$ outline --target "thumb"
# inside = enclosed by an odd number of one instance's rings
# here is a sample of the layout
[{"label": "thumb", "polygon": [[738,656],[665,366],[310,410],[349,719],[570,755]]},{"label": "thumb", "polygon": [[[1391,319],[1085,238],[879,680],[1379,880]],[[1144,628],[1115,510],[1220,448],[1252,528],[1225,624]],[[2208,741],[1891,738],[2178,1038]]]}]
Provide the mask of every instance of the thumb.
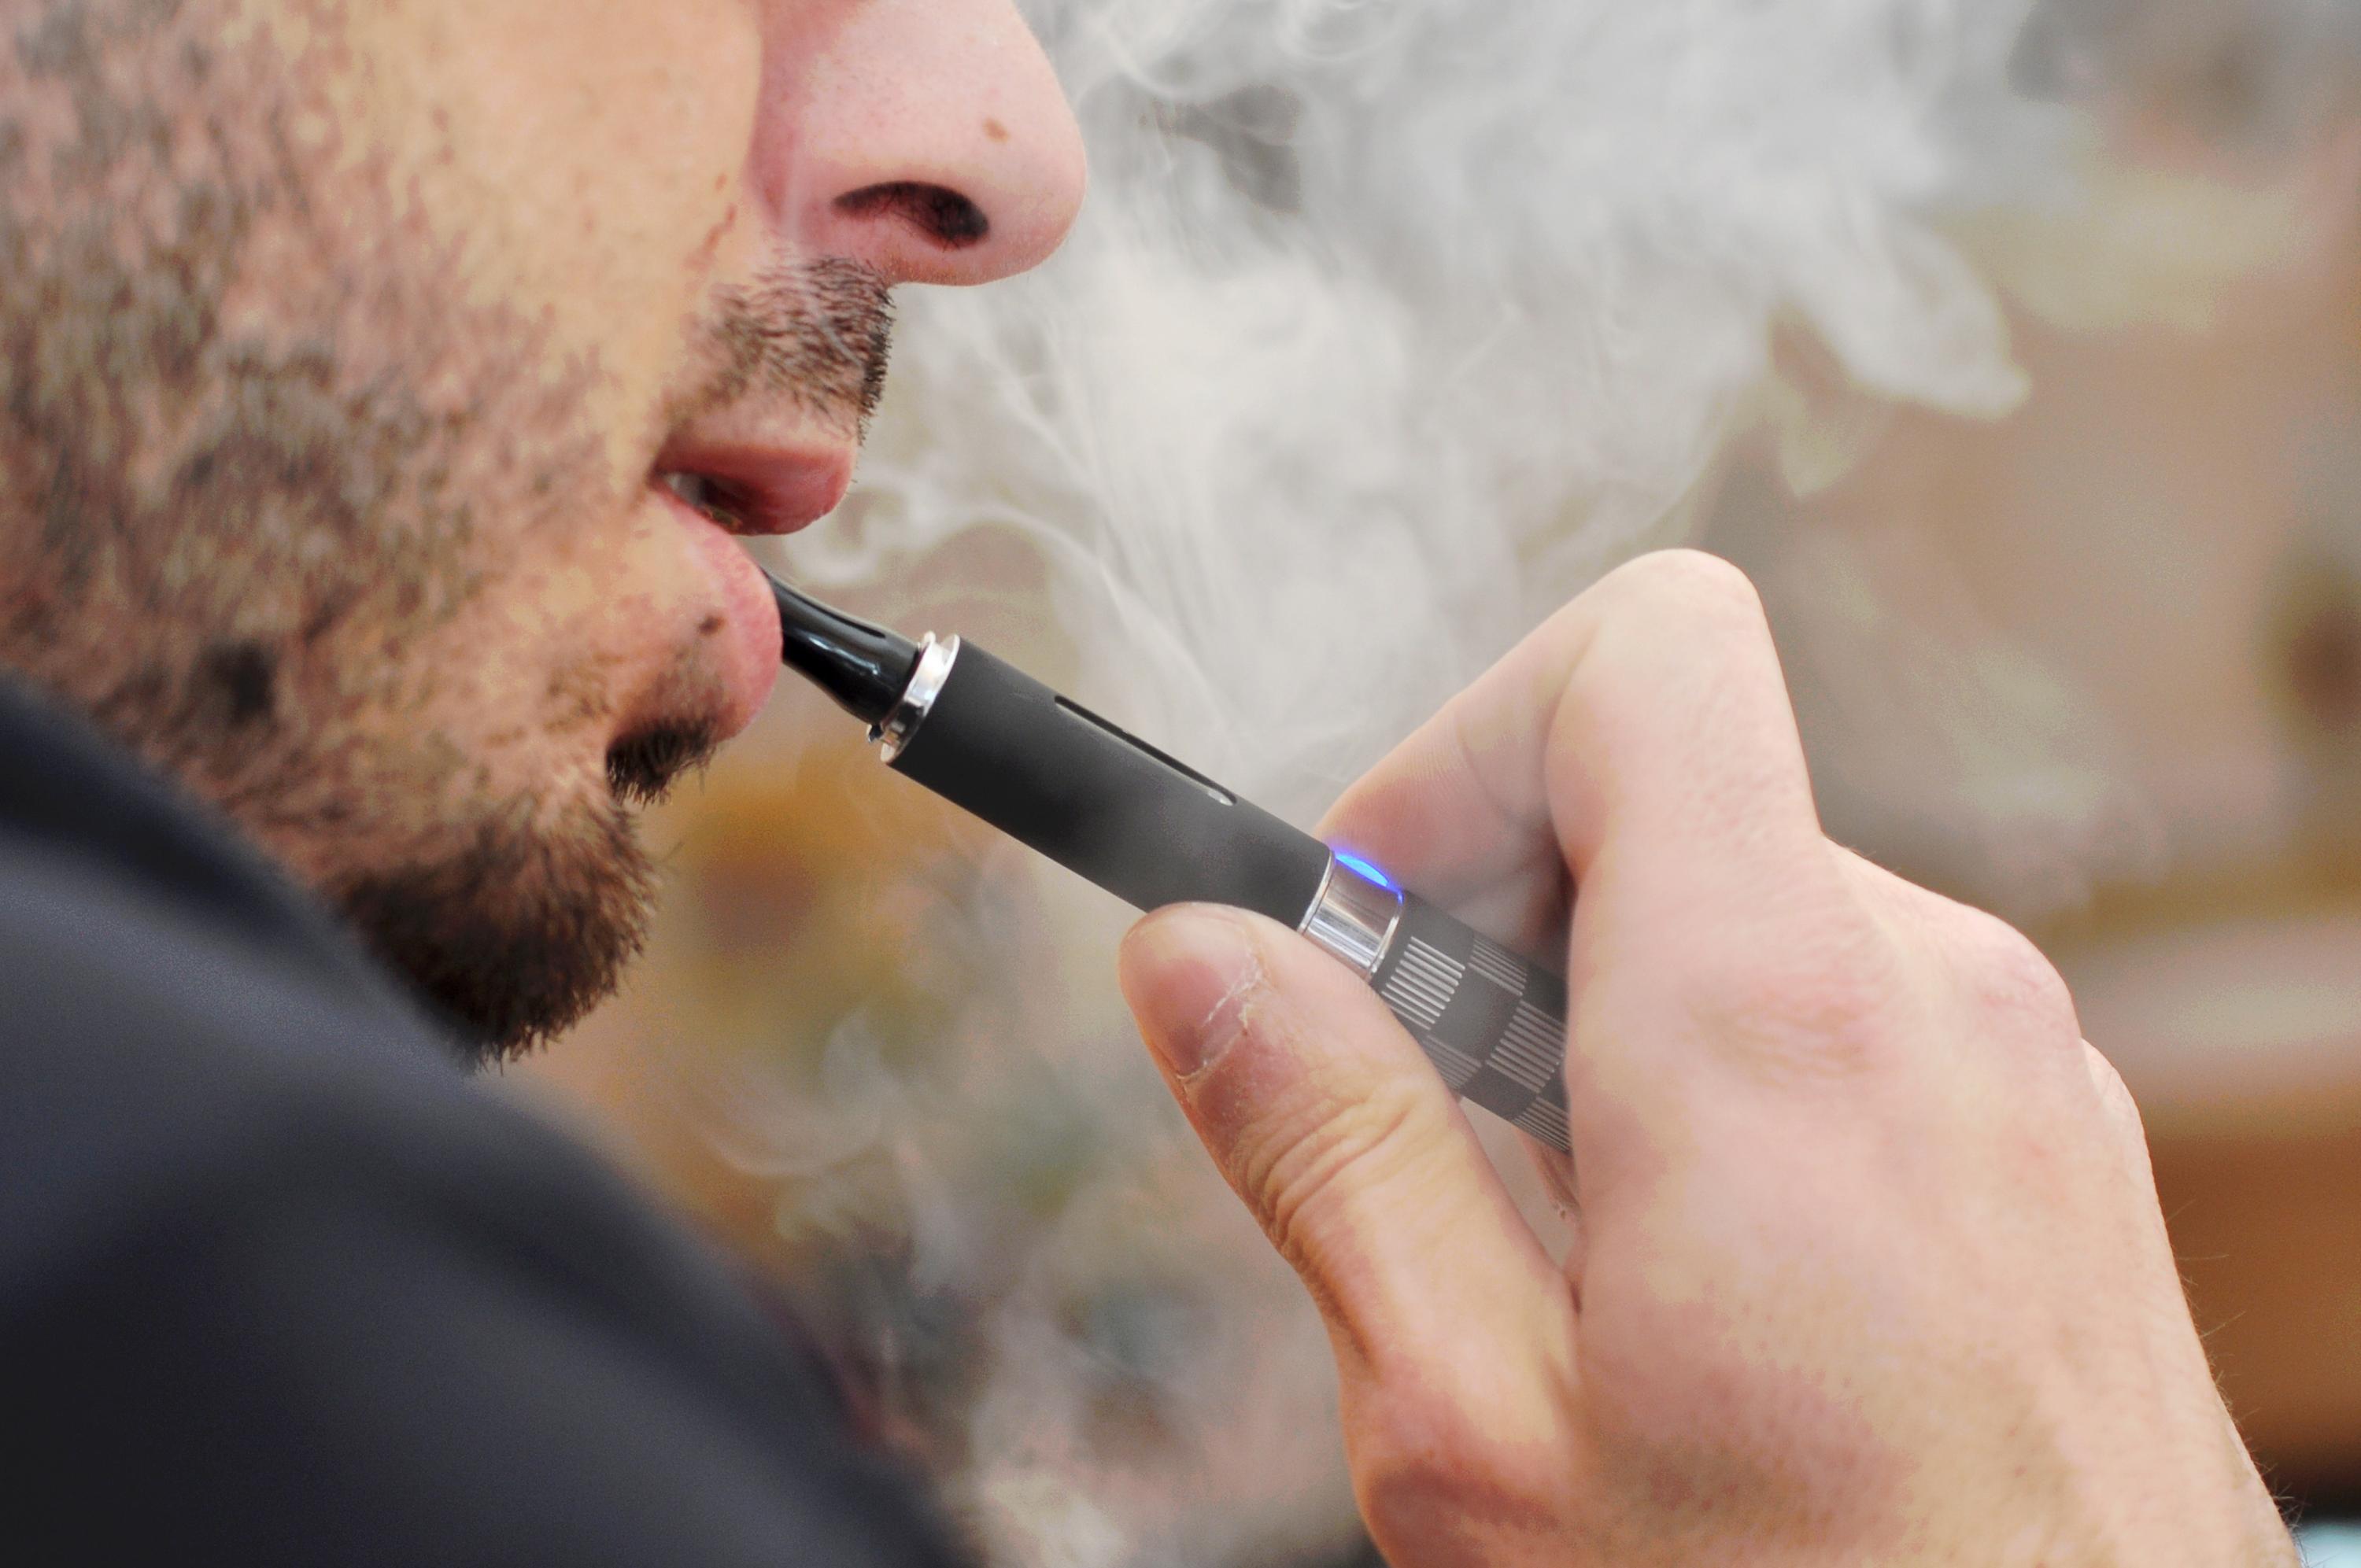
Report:
[{"label": "thumb", "polygon": [[1571,1293],[1494,1174],[1449,1088],[1373,992],[1342,964],[1276,923],[1239,910],[1191,905],[1151,914],[1127,937],[1121,957],[1122,987],[1170,1085],[1214,1160],[1327,1317],[1346,1380],[1401,1378],[1427,1387],[1461,1371],[1480,1384],[1500,1378],[1524,1348],[1557,1359],[1571,1331]]}]

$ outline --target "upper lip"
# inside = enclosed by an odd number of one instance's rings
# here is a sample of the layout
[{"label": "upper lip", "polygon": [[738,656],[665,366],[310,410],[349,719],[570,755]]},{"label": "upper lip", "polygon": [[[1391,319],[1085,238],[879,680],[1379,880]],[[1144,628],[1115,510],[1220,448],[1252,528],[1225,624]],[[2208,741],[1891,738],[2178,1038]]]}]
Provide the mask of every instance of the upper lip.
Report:
[{"label": "upper lip", "polygon": [[763,429],[760,418],[739,418],[705,425],[676,434],[657,456],[652,475],[734,533],[763,535],[795,532],[835,508],[851,482],[854,454],[851,444]]}]

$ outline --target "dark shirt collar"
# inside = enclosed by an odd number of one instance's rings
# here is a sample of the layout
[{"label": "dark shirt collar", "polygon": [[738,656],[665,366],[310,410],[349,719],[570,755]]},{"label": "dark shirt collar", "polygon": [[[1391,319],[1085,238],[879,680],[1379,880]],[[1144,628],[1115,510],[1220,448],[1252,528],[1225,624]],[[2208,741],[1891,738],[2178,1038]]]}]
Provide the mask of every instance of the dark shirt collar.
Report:
[{"label": "dark shirt collar", "polygon": [[312,896],[295,884],[222,817],[99,734],[86,722],[5,672],[0,672],[0,873],[5,871],[11,839],[120,878],[221,931],[242,938],[263,955],[359,1004],[416,1014],[416,1005]]}]

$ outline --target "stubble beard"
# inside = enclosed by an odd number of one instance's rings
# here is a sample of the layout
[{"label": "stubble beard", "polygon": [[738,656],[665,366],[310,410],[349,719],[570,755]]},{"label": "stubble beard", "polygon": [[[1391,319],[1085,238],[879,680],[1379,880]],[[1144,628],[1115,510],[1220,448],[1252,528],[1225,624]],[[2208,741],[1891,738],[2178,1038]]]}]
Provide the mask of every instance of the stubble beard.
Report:
[{"label": "stubble beard", "polygon": [[[584,411],[599,372],[595,355],[560,355],[520,312],[461,304],[460,258],[404,219],[384,170],[339,170],[290,137],[302,88],[285,59],[221,48],[199,5],[49,0],[1,49],[0,188],[0,663],[78,707],[119,741],[225,815],[341,913],[360,939],[454,1025],[456,1044],[480,1060],[515,1054],[568,1026],[608,993],[643,942],[657,882],[632,809],[710,753],[714,738],[694,727],[644,730],[612,744],[604,779],[501,787],[481,747],[434,726],[465,671],[434,667],[426,651],[552,520],[609,515],[630,504]],[[797,375],[786,332],[743,306],[708,331],[731,373],[767,381]],[[242,325],[262,255],[332,256],[325,277],[274,277],[268,329]],[[864,405],[882,364],[884,289],[871,278],[829,342],[877,329]],[[595,666],[551,674],[579,683],[575,718],[612,706]],[[374,233],[322,215],[376,214]],[[423,387],[465,389],[430,403]],[[514,714],[528,730],[555,718]]]}]

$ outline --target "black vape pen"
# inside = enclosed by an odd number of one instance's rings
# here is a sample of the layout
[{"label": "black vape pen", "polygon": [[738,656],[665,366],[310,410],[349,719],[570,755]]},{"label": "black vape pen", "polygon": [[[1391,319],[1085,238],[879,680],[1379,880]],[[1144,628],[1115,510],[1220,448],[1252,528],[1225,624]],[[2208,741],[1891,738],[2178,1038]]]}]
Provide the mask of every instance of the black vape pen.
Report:
[{"label": "black vape pen", "polygon": [[1246,907],[1293,927],[1367,979],[1458,1093],[1561,1151],[1569,1146],[1562,1083],[1567,997],[1563,979],[1490,941],[1397,885],[1378,867],[1320,842],[960,638],[916,642],[836,611],[770,576],[785,629],[784,661],[869,725],[889,766],[1144,911],[1183,901]]}]

